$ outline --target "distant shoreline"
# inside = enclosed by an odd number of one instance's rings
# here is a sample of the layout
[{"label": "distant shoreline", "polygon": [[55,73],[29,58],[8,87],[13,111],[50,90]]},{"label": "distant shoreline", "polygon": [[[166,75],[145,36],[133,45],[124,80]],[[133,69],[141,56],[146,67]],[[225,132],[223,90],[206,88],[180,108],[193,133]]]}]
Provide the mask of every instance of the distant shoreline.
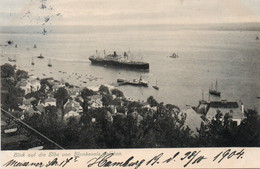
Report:
[{"label": "distant shoreline", "polygon": [[19,33],[32,34],[41,34],[43,27],[48,31],[48,29],[53,31],[47,33],[53,34],[57,33],[59,34],[72,33],[76,34],[85,33],[99,32],[120,31],[118,32],[134,30],[139,31],[156,31],[160,30],[165,31],[188,30],[199,30],[222,31],[253,31],[260,32],[260,22],[250,22],[246,23],[221,23],[199,24],[154,24],[132,25],[61,25],[49,26],[33,25],[21,26],[17,25],[9,26],[0,26],[0,33],[10,33],[15,34]]}]

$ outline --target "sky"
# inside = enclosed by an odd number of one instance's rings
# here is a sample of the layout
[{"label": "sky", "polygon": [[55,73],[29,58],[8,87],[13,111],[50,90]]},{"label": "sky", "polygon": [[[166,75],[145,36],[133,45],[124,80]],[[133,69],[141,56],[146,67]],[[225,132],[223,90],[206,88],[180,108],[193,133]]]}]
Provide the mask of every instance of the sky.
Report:
[{"label": "sky", "polygon": [[[260,22],[260,0],[1,0],[0,7],[0,26],[19,25],[101,25],[129,25],[152,24],[196,24],[219,23],[229,23],[252,22]],[[41,4],[43,4],[47,7],[41,10]]]}]

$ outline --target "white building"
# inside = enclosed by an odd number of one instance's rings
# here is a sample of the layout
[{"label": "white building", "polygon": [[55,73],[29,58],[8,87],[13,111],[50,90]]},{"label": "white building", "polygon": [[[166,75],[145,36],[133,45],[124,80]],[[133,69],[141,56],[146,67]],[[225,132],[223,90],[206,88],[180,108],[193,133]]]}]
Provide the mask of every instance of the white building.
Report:
[{"label": "white building", "polygon": [[56,99],[51,97],[50,97],[45,100],[43,105],[46,107],[49,106],[55,106],[56,108]]},{"label": "white building", "polygon": [[97,108],[103,107],[102,99],[102,95],[95,95],[91,96],[88,96],[89,104],[90,106],[88,107]]},{"label": "white building", "polygon": [[67,121],[68,121],[70,117],[75,117],[78,121],[80,117],[80,114],[77,112],[72,110],[68,112],[64,115],[64,120]]}]

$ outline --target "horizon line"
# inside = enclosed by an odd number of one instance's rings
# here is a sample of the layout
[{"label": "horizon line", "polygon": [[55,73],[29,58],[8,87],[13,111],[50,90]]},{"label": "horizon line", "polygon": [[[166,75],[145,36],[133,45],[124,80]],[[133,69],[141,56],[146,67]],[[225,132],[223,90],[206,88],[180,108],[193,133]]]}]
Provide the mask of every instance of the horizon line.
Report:
[{"label": "horizon line", "polygon": [[166,25],[170,26],[171,25],[181,25],[185,26],[185,25],[189,26],[204,25],[216,25],[227,24],[225,25],[232,24],[260,24],[260,21],[256,21],[254,22],[248,21],[250,22],[227,22],[219,23],[221,22],[209,23],[170,23],[168,24],[164,23],[160,23],[142,24],[109,24],[111,25],[105,24],[85,24],[87,25],[82,24],[78,24],[72,25],[70,24],[66,25],[68,24],[61,25],[63,24],[51,25],[18,25],[0,25],[0,27],[18,27],[35,26],[45,27],[58,26],[145,26],[149,25],[153,26]]}]

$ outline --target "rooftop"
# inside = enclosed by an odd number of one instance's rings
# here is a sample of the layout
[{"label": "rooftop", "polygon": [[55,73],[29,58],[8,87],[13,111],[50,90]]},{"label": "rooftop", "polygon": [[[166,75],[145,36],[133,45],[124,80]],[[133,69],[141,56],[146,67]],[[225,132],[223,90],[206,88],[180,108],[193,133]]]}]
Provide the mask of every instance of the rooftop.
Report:
[{"label": "rooftop", "polygon": [[50,98],[52,97],[48,98],[44,101],[47,102],[56,102],[56,99],[54,98]]},{"label": "rooftop", "polygon": [[237,102],[233,102],[221,101],[212,101],[209,103],[209,107],[214,108],[238,108],[239,107]]}]

